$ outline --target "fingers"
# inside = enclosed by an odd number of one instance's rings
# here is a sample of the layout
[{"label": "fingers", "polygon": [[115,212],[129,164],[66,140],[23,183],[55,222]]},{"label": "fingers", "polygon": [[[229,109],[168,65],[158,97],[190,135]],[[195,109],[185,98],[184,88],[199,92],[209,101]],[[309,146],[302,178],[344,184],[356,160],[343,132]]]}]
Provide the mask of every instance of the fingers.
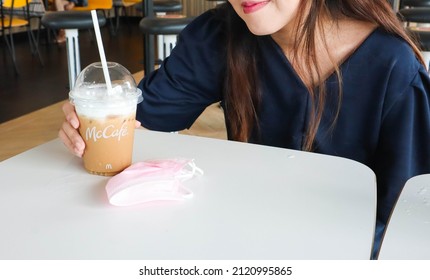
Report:
[{"label": "fingers", "polygon": [[66,119],[70,124],[73,128],[78,129],[79,127],[79,120],[76,114],[74,106],[69,102],[66,102],[63,106],[62,108],[65,115]]},{"label": "fingers", "polygon": [[141,126],[141,122],[137,120],[135,122],[135,128],[139,128]]},{"label": "fingers", "polygon": [[70,152],[80,157],[83,155],[85,147],[85,142],[81,137],[77,129],[79,128],[79,121],[76,114],[74,110],[74,106],[68,102],[63,105],[63,111],[66,117],[66,121],[64,121],[62,125],[58,134],[59,137]]}]

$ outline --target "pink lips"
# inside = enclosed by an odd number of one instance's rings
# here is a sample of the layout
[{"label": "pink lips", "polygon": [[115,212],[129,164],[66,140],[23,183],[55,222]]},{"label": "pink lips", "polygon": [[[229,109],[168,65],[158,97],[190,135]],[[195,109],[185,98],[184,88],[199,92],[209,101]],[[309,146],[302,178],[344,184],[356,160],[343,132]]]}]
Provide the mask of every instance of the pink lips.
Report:
[{"label": "pink lips", "polygon": [[271,1],[264,0],[266,1],[246,1],[241,3],[241,5],[245,14],[253,13],[253,12],[257,11],[262,8]]}]

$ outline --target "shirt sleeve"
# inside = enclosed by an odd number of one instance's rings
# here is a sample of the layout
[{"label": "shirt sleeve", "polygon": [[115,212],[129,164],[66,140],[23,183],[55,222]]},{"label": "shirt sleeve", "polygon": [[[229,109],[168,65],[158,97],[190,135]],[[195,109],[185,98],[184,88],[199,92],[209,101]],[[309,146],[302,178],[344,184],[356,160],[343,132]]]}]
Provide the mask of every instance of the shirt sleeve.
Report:
[{"label": "shirt sleeve", "polygon": [[164,60],[159,69],[149,74],[139,83],[139,87],[142,91],[143,101],[138,105],[137,118],[143,126],[151,130],[168,131],[176,131],[189,128],[199,116],[207,106],[221,100],[222,94],[224,63],[222,27],[222,21],[217,18],[213,9],[194,19],[179,35],[177,43],[170,56]]},{"label": "shirt sleeve", "polygon": [[[387,222],[393,207],[397,200],[406,181],[410,178],[414,176],[430,172],[430,84],[429,75],[421,65],[406,88],[401,91],[392,98],[388,97],[385,103],[382,118],[382,125],[380,131],[380,136],[373,169],[377,175],[378,197],[378,221],[384,224]],[[403,74],[409,72],[404,68]]]}]

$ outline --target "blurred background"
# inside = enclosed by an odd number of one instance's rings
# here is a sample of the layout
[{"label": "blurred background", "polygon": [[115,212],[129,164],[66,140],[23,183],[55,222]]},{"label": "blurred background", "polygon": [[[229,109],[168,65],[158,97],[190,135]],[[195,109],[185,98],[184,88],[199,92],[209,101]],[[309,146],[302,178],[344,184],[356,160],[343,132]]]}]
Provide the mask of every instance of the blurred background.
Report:
[{"label": "blurred background", "polygon": [[[43,26],[39,29],[40,20],[44,13],[55,12],[53,0],[31,0],[46,7],[45,11],[39,11],[39,16],[31,18],[31,28],[36,39],[43,62],[43,67],[37,56],[31,53],[29,41],[25,28],[13,28],[13,37],[16,54],[16,65],[20,74],[15,73],[12,59],[5,40],[5,35],[1,32],[0,45],[0,123],[10,120],[68,98],[68,74],[66,48],[65,43],[55,43],[55,32],[47,30]],[[144,47],[143,40],[143,35],[139,28],[139,23],[142,18],[142,2],[133,3],[116,0],[112,3],[112,8],[104,11],[108,20],[112,21],[114,28],[108,23],[101,28],[101,32],[105,49],[107,60],[118,62],[127,68],[132,74],[143,70]],[[82,70],[88,64],[100,60],[93,30],[79,30],[79,44]],[[189,16],[196,16],[216,5],[216,1],[198,0],[178,0],[182,5],[182,10],[170,14]]]}]

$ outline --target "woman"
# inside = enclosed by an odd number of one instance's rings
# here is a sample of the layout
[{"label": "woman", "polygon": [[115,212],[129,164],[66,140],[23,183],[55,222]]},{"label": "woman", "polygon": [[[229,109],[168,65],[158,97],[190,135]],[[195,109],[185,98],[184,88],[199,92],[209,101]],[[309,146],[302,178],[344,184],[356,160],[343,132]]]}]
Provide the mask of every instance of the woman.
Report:
[{"label": "woman", "polygon": [[[176,47],[160,69],[146,76],[139,85],[143,92],[144,100],[138,107],[137,118],[148,129],[174,131],[190,127],[206,106],[220,100],[225,113],[229,139],[302,150],[344,157],[358,161],[371,167],[377,176],[378,196],[375,253],[379,247],[385,224],[406,180],[415,175],[430,172],[430,114],[429,103],[430,81],[418,49],[395,16],[386,0],[230,0],[227,4],[201,15],[183,31]],[[64,108],[67,120],[58,134],[69,149],[79,156],[83,153],[85,144],[76,131],[79,123],[72,106],[68,103]]]}]

